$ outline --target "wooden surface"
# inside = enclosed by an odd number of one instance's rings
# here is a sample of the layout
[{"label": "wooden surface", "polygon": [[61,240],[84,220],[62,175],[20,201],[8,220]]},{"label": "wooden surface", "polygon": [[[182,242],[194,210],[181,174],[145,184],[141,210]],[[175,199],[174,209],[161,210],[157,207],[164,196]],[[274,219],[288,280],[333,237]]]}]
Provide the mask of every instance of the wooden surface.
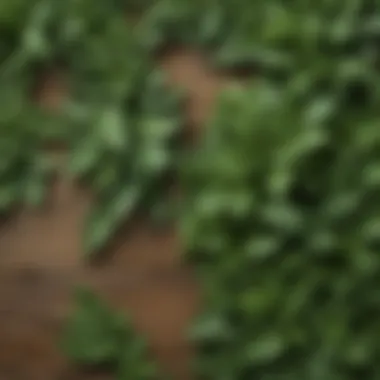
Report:
[{"label": "wooden surface", "polygon": [[[182,250],[174,228],[163,231],[155,230],[142,221],[123,231],[116,240],[106,262],[97,268],[85,266],[81,257],[81,239],[85,213],[91,203],[90,196],[63,175],[52,188],[48,204],[40,211],[25,210],[14,216],[0,227],[0,379],[13,380],[50,380],[101,379],[101,375],[87,375],[76,373],[65,361],[57,348],[57,340],[62,322],[69,310],[72,287],[79,283],[89,283],[112,305],[130,315],[137,329],[147,336],[154,356],[159,360],[161,368],[178,380],[192,380],[188,369],[191,356],[191,349],[186,342],[185,331],[199,306],[199,293],[190,268],[184,268],[181,262]],[[223,81],[206,68],[201,58],[195,53],[176,51],[166,56],[160,61],[172,84],[188,89],[190,95],[188,110],[189,125],[198,127],[207,116]],[[59,88],[51,81],[45,84],[43,97],[50,107],[60,100]]]}]

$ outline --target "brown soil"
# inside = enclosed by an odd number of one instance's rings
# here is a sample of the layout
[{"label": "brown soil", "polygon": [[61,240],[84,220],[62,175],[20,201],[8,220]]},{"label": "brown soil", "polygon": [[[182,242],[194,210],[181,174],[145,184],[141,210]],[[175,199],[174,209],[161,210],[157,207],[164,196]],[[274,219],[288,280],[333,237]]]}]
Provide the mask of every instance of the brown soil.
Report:
[{"label": "brown soil", "polygon": [[167,73],[171,83],[180,88],[184,88],[189,97],[187,111],[189,122],[196,130],[204,123],[213,107],[214,99],[220,91],[223,85],[227,82],[227,78],[222,77],[216,74],[206,63],[200,54],[194,51],[174,50],[165,54],[161,61],[161,66]]},{"label": "brown soil", "polygon": [[[158,231],[141,221],[121,232],[106,263],[95,268],[84,265],[81,255],[81,237],[85,214],[91,202],[89,195],[63,175],[52,188],[51,198],[46,206],[40,211],[23,210],[0,228],[0,379],[15,380],[50,380],[101,379],[100,375],[85,376],[74,371],[61,355],[57,347],[57,342],[61,325],[70,308],[70,297],[73,286],[78,283],[90,283],[112,305],[129,314],[138,330],[147,336],[154,354],[163,369],[177,380],[190,380],[189,365],[191,349],[186,342],[185,332],[199,305],[199,295],[190,270],[181,265],[181,248],[173,228]],[[200,57],[194,52],[173,52],[162,59],[162,66],[168,72],[171,83],[185,87],[190,93],[188,112],[190,124],[197,126],[206,118],[223,81],[205,67]],[[55,106],[61,99],[59,93],[61,87],[55,81],[48,81],[44,87],[44,98],[49,106]]]}]

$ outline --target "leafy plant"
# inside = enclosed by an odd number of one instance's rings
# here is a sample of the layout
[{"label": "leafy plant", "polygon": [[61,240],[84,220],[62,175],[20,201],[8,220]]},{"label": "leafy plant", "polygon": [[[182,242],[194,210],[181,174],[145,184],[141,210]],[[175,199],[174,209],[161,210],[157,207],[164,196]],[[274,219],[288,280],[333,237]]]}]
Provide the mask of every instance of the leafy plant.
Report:
[{"label": "leafy plant", "polygon": [[233,0],[209,1],[157,0],[145,10],[144,16],[141,21],[140,35],[142,43],[151,49],[158,49],[168,44],[191,44],[204,49],[205,53],[210,56],[216,64],[225,67],[249,67],[265,73],[289,76],[301,68],[310,67],[323,55],[330,60],[359,56],[377,62],[379,58],[378,40],[379,36],[378,19],[378,6],[375,1],[354,0],[343,3],[331,1],[295,1],[291,3],[281,0],[265,1]]},{"label": "leafy plant", "polygon": [[39,205],[43,201],[47,186],[54,171],[54,162],[47,152],[42,151],[49,138],[55,127],[51,126],[50,131],[45,128],[48,118],[25,97],[23,85],[3,80],[0,81],[2,90],[0,94],[0,198],[0,212],[5,215],[9,210],[26,203],[34,206]]},{"label": "leafy plant", "polygon": [[62,344],[63,351],[75,364],[87,367],[108,366],[118,379],[123,380],[149,380],[158,379],[155,367],[148,359],[147,349],[144,341],[134,333],[130,324],[126,322],[122,316],[114,312],[88,289],[77,289],[75,297],[75,307],[73,313],[68,320],[65,329]]},{"label": "leafy plant", "polygon": [[59,134],[59,125],[52,120],[32,99],[35,82],[35,70],[33,57],[26,42],[30,15],[37,1],[28,1],[18,0],[8,4],[4,2],[0,6],[0,90],[0,160],[1,164],[0,173],[0,213],[5,214],[16,207],[27,204],[38,205],[43,201],[47,185],[54,170],[54,161],[44,149],[51,137]]},{"label": "leafy plant", "polygon": [[96,197],[96,207],[91,211],[85,233],[85,251],[91,256],[104,248],[119,226],[133,215],[144,205],[144,209],[151,209],[165,197],[165,178],[175,167],[173,142],[176,138],[181,123],[179,98],[168,90],[161,72],[153,70],[152,63],[135,38],[133,29],[120,12],[121,4],[100,0],[95,8],[85,0],[78,2],[67,2],[59,12],[55,7],[50,10],[55,14],[48,20],[54,26],[55,38],[51,42],[70,70],[70,97],[64,110],[64,119],[72,131],[69,137],[70,155],[69,169],[73,175],[86,181],[91,187]]},{"label": "leafy plant", "polygon": [[[4,210],[16,199],[23,203],[26,189],[14,190],[15,185],[24,183],[25,178],[42,194],[42,171],[40,162],[48,162],[43,151],[45,142],[54,139],[69,148],[69,169],[75,178],[84,179],[95,193],[96,205],[90,216],[85,235],[85,248],[88,255],[99,252],[107,243],[119,226],[143,206],[152,210],[165,199],[166,178],[175,167],[173,142],[176,138],[181,123],[179,97],[167,88],[164,77],[158,70],[154,70],[150,57],[139,44],[133,29],[122,12],[128,4],[122,1],[98,1],[95,5],[89,0],[70,0],[58,4],[52,0],[36,0],[29,2],[19,0],[14,6],[3,9],[3,27],[7,32],[4,36],[4,59],[1,63],[4,78],[12,77],[9,88],[15,95],[7,98],[7,106],[10,110],[18,107],[12,127],[14,131],[13,136],[23,134],[28,147],[19,153],[29,169],[17,169],[20,163],[9,155],[4,157],[5,172],[11,172],[15,182],[4,184],[3,198]],[[40,73],[50,68],[62,69],[67,79],[68,91],[59,111],[49,115],[44,114],[32,100],[33,85],[38,82]],[[19,137],[10,137],[15,147],[20,146]],[[21,100],[15,97],[22,98],[22,115],[18,114]],[[5,19],[9,12],[11,20]],[[17,83],[16,89],[10,88]]]},{"label": "leafy plant", "polygon": [[[186,193],[181,233],[200,274],[207,307],[192,333],[200,347],[199,372],[205,379],[289,379],[334,380],[379,377],[380,369],[376,360],[379,354],[377,286],[379,274],[378,251],[379,135],[379,7],[374,0],[327,1],[259,1],[235,0],[209,1],[161,0],[141,2],[114,0],[69,0],[57,3],[53,0],[18,0],[0,5],[0,208],[3,213],[19,203],[40,203],[53,163],[44,151],[45,142],[58,135],[69,149],[69,169],[74,177],[85,180],[97,197],[86,228],[86,249],[89,256],[104,247],[116,228],[141,208],[150,209],[163,199],[168,177],[177,167],[177,152],[173,145],[181,122],[179,97],[168,89],[160,71],[153,70],[152,53],[170,43],[194,45],[207,51],[216,64],[226,67],[247,66],[258,69],[271,83],[257,80],[252,86],[231,88],[222,98],[199,149],[183,170],[183,187]],[[78,292],[78,311],[69,322],[64,349],[75,362],[109,364],[119,378],[154,379],[149,366],[145,366],[144,348],[124,323],[87,291]],[[67,73],[70,87],[59,114],[46,115],[30,97],[39,72],[57,66]],[[125,17],[124,8],[134,11]]]},{"label": "leafy plant", "polygon": [[[119,25],[115,20],[101,37],[84,45],[88,51],[86,57],[90,63],[84,66],[78,80],[75,79],[73,103],[67,110],[67,120],[73,125],[79,125],[71,140],[70,170],[75,176],[83,179],[90,184],[97,198],[97,205],[91,214],[85,238],[86,252],[91,255],[103,248],[118,226],[142,207],[149,210],[164,198],[168,174],[176,169],[174,143],[178,141],[179,129],[181,125],[180,108],[180,100],[174,91],[170,92],[160,71],[152,69],[145,55],[139,53],[134,40],[127,41],[128,29],[123,23]],[[104,59],[97,57],[100,52]]]},{"label": "leafy plant", "polygon": [[[205,294],[205,311],[194,328],[193,337],[200,347],[199,372],[206,379],[341,379],[376,378],[380,373],[376,358],[379,351],[377,287],[380,269],[378,259],[378,195],[380,162],[377,153],[379,146],[378,75],[363,62],[357,66],[356,75],[347,77],[342,74],[347,61],[335,68],[341,75],[326,77],[326,86],[319,88],[314,81],[304,82],[308,72],[295,77],[287,87],[277,86],[264,81],[256,81],[252,86],[232,88],[223,95],[212,122],[207,126],[205,136],[200,148],[184,169],[183,186],[187,191],[184,215],[182,219],[182,236],[198,271]],[[361,102],[353,99],[358,88],[366,95]]]}]

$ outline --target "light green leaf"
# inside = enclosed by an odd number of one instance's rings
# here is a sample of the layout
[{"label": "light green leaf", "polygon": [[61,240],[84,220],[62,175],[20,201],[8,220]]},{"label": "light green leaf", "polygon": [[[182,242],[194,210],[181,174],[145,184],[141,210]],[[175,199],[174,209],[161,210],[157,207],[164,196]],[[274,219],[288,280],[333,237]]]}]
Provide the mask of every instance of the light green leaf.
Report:
[{"label": "light green leaf", "polygon": [[85,252],[90,256],[96,253],[106,245],[113,236],[117,228],[119,228],[121,222],[128,219],[133,213],[141,195],[140,188],[131,186],[124,188],[117,194],[110,199],[107,203],[101,204],[90,214],[90,218],[86,226],[85,237]]},{"label": "light green leaf", "polygon": [[249,343],[246,349],[246,354],[248,359],[258,366],[271,362],[281,356],[285,349],[284,343],[280,337],[272,334],[267,335],[259,336]]},{"label": "light green leaf", "polygon": [[103,140],[105,145],[112,149],[117,151],[121,149],[126,149],[128,141],[127,138],[127,128],[126,130],[127,121],[118,108],[111,106],[101,112],[99,118],[96,123],[97,132],[99,137]]}]

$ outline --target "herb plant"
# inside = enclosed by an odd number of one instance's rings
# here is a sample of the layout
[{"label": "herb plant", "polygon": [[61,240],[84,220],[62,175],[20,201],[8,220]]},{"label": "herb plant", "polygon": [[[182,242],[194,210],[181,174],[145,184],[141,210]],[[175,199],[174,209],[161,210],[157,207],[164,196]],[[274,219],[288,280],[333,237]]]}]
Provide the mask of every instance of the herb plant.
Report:
[{"label": "herb plant", "polygon": [[323,53],[325,58],[334,61],[341,58],[362,56],[369,60],[377,61],[379,57],[378,41],[379,35],[378,16],[380,6],[373,0],[350,0],[343,3],[335,1],[296,1],[290,2],[282,0],[267,1],[233,0],[210,1],[188,0],[159,0],[146,7],[140,30],[141,41],[150,49],[158,49],[168,44],[189,44],[202,49],[218,66],[230,68],[251,68],[273,76],[280,74],[287,77],[302,68],[321,63],[319,53]]},{"label": "herb plant", "polygon": [[[154,69],[153,53],[170,44],[186,44],[205,50],[215,64],[224,67],[249,67],[262,76],[253,83],[232,87],[224,93],[195,154],[185,159],[181,170],[184,196],[180,232],[198,273],[205,296],[205,309],[191,333],[199,348],[197,372],[203,379],[324,380],[377,379],[380,375],[378,278],[380,157],[379,134],[379,4],[372,0],[327,1],[169,0],[144,1],[90,0],[17,0],[0,4],[0,211],[4,213],[23,203],[38,204],[43,200],[46,184],[54,166],[44,146],[53,139],[58,139],[68,148],[68,170],[91,187],[96,199],[85,232],[86,251],[89,257],[103,249],[117,228],[142,208],[151,210],[162,201],[171,173],[177,169],[178,153],[174,145],[182,122],[179,96],[167,86],[161,71]],[[78,293],[78,308],[68,325],[63,349],[75,361],[86,365],[109,364],[120,379],[155,379],[146,363],[144,348],[120,318],[115,316],[92,295],[86,291]],[[68,77],[68,92],[60,110],[50,115],[31,97],[40,73],[58,66]]]},{"label": "herb plant", "polygon": [[[365,76],[355,76],[355,81],[367,94],[365,101],[352,104],[351,79],[345,79],[343,92],[332,83],[322,91],[309,86],[305,96],[301,77],[295,77],[287,88],[259,80],[247,88],[231,88],[222,97],[213,119],[206,129],[205,137],[198,152],[184,169],[183,186],[188,192],[182,224],[182,234],[191,259],[198,271],[205,297],[205,310],[191,333],[200,350],[198,373],[205,379],[353,379],[362,378],[375,379],[380,373],[376,358],[380,349],[378,331],[379,304],[377,298],[379,272],[378,247],[378,194],[380,166],[377,154],[379,147],[378,75],[371,73],[372,81],[367,81]],[[362,72],[369,70],[363,62]]]},{"label": "herb plant", "polygon": [[[175,92],[168,89],[162,73],[153,67],[150,55],[146,53],[137,40],[133,27],[122,13],[127,4],[123,2],[102,0],[95,3],[87,0],[71,0],[60,3],[52,0],[35,0],[31,2],[18,0],[14,6],[4,9],[2,25],[6,33],[2,34],[3,50],[3,59],[0,63],[4,80],[4,104],[2,136],[7,149],[3,150],[4,179],[0,191],[2,209],[6,212],[15,203],[25,203],[39,189],[38,198],[42,197],[45,180],[43,167],[49,160],[45,147],[52,139],[67,147],[69,159],[68,169],[75,179],[85,180],[95,195],[96,200],[94,208],[90,214],[84,237],[85,252],[89,256],[102,250],[120,225],[142,208],[152,210],[165,201],[165,190],[170,173],[175,170],[174,147],[181,123],[179,99]],[[63,102],[55,113],[46,114],[33,98],[34,87],[40,78],[40,73],[51,69],[60,70],[65,74],[67,89]],[[26,161],[20,167],[20,160]],[[5,126],[11,122],[12,128]],[[26,149],[21,148],[25,142]],[[24,186],[27,177],[28,185]]]},{"label": "herb plant", "polygon": [[135,334],[130,324],[120,315],[114,312],[88,289],[81,288],[76,291],[74,310],[66,324],[62,344],[62,348],[66,355],[77,365],[90,368],[103,367],[109,368],[115,375],[117,380],[159,380],[156,369],[149,357],[145,343],[141,338]]}]

